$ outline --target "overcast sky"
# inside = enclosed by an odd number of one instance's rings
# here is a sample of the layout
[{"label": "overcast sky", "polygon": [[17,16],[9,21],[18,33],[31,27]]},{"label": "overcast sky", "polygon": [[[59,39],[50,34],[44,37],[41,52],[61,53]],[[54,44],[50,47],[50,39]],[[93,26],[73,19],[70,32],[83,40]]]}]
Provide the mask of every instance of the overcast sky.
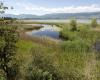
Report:
[{"label": "overcast sky", "polygon": [[40,15],[52,13],[75,13],[79,12],[77,13],[82,12],[93,12],[100,11],[100,0],[2,0],[5,4],[6,5],[10,7],[11,6],[15,7],[13,8],[15,9],[11,10],[10,9],[6,11],[6,13],[13,14],[35,14]]}]

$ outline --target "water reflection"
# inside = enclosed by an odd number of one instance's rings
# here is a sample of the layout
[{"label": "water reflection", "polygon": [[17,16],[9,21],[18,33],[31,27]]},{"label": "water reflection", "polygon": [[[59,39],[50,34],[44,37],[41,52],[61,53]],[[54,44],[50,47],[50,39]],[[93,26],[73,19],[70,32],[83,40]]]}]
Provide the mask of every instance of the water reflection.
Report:
[{"label": "water reflection", "polygon": [[60,39],[59,35],[61,34],[59,34],[60,28],[59,28],[54,25],[50,26],[52,25],[43,25],[45,24],[41,25],[45,27],[43,27],[38,30],[34,30],[26,33],[32,36],[32,35],[35,36],[33,35],[41,37],[46,37],[44,36],[56,39]]}]

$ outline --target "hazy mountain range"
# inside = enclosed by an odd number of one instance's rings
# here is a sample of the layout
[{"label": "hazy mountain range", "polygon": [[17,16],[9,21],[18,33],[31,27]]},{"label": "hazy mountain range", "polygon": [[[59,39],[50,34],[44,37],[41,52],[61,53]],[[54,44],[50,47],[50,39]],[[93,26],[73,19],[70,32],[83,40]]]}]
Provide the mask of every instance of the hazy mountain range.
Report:
[{"label": "hazy mountain range", "polygon": [[9,17],[21,19],[61,19],[74,18],[72,17],[82,19],[94,18],[93,17],[100,19],[100,12],[85,12],[83,13],[55,13],[49,14],[38,16],[39,15],[25,14],[16,15],[10,14],[3,14],[3,17]]}]

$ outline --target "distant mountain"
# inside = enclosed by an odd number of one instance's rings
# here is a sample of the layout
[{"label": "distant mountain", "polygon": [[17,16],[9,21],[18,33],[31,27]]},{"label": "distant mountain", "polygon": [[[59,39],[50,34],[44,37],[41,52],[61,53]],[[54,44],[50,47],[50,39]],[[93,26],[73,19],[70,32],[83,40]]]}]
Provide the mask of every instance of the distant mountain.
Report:
[{"label": "distant mountain", "polygon": [[27,14],[14,15],[12,14],[4,14],[1,16],[5,17],[9,17],[21,19],[30,18],[37,18],[38,16],[37,15]]},{"label": "distant mountain", "polygon": [[73,18],[73,17],[76,18],[91,18],[95,17],[96,18],[100,18],[100,12],[87,12],[83,13],[62,13],[52,14],[48,14],[41,16],[44,18],[55,18],[56,20],[56,18],[60,19]]},{"label": "distant mountain", "polygon": [[23,19],[27,18],[31,18],[29,19],[33,18],[37,18],[38,16],[37,15],[27,14],[19,14],[21,15],[17,15],[17,18]]},{"label": "distant mountain", "polygon": [[83,13],[56,13],[43,15],[41,16],[29,14],[22,14],[18,15],[8,14],[3,14],[3,17],[9,17],[21,19],[61,19],[74,18],[72,17],[82,19],[94,18],[93,17],[100,19],[100,12],[85,12]]}]

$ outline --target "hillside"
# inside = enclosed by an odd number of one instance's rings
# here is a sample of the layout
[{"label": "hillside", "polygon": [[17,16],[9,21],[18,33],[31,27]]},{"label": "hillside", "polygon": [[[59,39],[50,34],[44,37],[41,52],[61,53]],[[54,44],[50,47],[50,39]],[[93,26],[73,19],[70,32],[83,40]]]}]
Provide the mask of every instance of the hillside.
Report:
[{"label": "hillside", "polygon": [[100,12],[85,12],[83,13],[56,13],[41,15],[41,16],[29,14],[22,14],[18,15],[8,14],[3,14],[3,17],[9,17],[21,19],[60,19],[73,18],[71,17],[82,19],[86,19],[95,17],[96,18],[100,19]]}]

